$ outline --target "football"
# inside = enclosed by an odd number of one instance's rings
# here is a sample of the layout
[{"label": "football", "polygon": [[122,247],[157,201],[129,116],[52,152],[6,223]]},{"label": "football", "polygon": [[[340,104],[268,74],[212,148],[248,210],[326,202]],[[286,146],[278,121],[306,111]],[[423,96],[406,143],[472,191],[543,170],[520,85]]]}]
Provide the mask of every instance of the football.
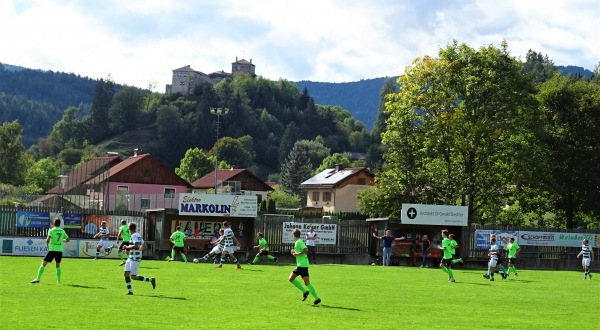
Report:
[{"label": "football", "polygon": [[195,263],[199,263],[200,261],[200,259],[196,258],[194,258],[193,261]]}]

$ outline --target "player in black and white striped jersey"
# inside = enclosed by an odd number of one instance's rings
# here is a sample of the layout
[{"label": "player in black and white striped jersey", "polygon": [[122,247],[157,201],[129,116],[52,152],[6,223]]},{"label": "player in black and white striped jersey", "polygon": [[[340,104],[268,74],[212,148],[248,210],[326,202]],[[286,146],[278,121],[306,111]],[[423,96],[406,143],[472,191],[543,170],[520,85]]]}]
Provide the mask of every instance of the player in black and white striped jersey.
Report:
[{"label": "player in black and white striped jersey", "polygon": [[592,279],[592,275],[589,270],[589,267],[594,256],[592,247],[589,244],[589,243],[588,239],[584,239],[582,242],[582,249],[578,255],[577,254],[577,258],[582,257],[582,265],[584,272],[584,278],[582,279],[586,280],[589,275],[590,280]]},{"label": "player in black and white striped jersey", "polygon": [[102,249],[108,254],[111,250],[109,243],[109,230],[106,226],[106,221],[102,221],[101,226],[101,227],[98,232],[94,236],[94,238],[100,238],[100,241],[98,243],[94,260],[98,260],[99,258],[99,254]]},{"label": "player in black and white striped jersey", "polygon": [[125,295],[133,295],[131,284],[131,279],[142,281],[150,282],[154,290],[156,286],[156,279],[153,277],[147,277],[138,275],[139,264],[142,262],[142,248],[144,245],[144,241],[139,233],[136,232],[137,226],[134,222],[129,223],[129,229],[131,234],[130,245],[124,246],[123,249],[128,251],[128,258],[125,265],[124,276],[128,291]]},{"label": "player in black and white striped jersey", "polygon": [[224,229],[222,242],[223,244],[223,250],[221,254],[220,264],[215,267],[218,268],[222,268],[223,263],[228,253],[232,259],[236,264],[236,269],[241,269],[241,266],[238,260],[234,254],[237,250],[240,245],[239,241],[238,241],[233,232],[228,221],[223,221],[223,229]]}]

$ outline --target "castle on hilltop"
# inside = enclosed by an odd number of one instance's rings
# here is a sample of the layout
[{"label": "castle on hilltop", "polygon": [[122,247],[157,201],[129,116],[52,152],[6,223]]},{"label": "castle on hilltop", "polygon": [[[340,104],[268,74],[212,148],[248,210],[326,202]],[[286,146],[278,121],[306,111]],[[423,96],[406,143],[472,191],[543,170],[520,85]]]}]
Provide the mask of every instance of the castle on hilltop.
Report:
[{"label": "castle on hilltop", "polygon": [[248,61],[244,59],[239,60],[236,56],[236,61],[231,63],[231,74],[222,70],[208,74],[192,69],[189,65],[173,70],[172,79],[172,83],[166,85],[165,94],[174,94],[179,93],[183,95],[187,95],[193,92],[196,87],[206,83],[215,84],[224,79],[229,78],[236,74],[241,72],[246,73],[254,77],[256,77],[254,64],[252,64],[252,59]]}]

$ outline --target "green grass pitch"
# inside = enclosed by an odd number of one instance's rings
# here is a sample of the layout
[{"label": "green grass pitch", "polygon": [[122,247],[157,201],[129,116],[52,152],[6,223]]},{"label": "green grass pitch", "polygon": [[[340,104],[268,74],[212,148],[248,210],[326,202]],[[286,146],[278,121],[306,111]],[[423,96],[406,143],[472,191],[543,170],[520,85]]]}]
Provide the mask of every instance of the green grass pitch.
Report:
[{"label": "green grass pitch", "polygon": [[490,328],[527,329],[591,329],[600,327],[600,272],[591,280],[584,280],[582,271],[547,271],[521,270],[518,276],[503,280],[498,275],[493,283],[481,277],[484,271],[455,267],[456,284],[447,282],[447,276],[439,269],[425,268],[343,265],[315,265],[310,268],[311,279],[323,303],[314,307],[312,296],[302,303],[300,291],[287,281],[294,266],[290,264],[273,264],[243,265],[240,271],[233,264],[225,264],[223,269],[214,269],[212,263],[190,263],[143,260],[138,274],[157,278],[157,286],[154,291],[149,282],[132,281],[134,296],[124,296],[127,290],[118,260],[63,259],[62,285],[57,284],[54,264],[48,264],[40,284],[30,284],[36,273],[43,257],[0,257],[0,301],[1,329],[176,329],[199,328],[236,329],[481,329]]}]

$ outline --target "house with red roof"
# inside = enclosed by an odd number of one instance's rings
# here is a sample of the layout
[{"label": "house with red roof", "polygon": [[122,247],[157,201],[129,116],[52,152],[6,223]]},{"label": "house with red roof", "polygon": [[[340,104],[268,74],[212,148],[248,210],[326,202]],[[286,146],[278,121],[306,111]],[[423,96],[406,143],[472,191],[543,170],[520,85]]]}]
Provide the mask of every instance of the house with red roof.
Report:
[{"label": "house with red roof", "polygon": [[336,168],[326,169],[300,184],[300,188],[307,190],[307,207],[320,208],[325,212],[358,212],[357,204],[359,191],[372,188],[374,187],[374,174],[364,167],[352,168],[342,168],[336,165]]},{"label": "house with red roof", "polygon": [[217,194],[256,195],[258,203],[267,198],[267,193],[274,190],[272,187],[246,169],[230,169],[218,169],[215,176],[215,171],[211,172],[191,183],[193,193],[214,193],[215,183],[217,187]]}]

